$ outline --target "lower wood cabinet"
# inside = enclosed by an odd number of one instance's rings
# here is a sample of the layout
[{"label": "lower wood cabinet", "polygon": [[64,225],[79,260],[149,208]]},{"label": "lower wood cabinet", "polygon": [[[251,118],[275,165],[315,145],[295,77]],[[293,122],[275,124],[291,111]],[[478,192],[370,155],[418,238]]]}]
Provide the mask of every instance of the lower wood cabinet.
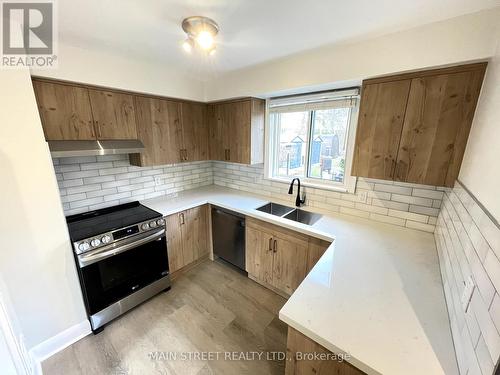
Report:
[{"label": "lower wood cabinet", "polygon": [[205,205],[177,213],[166,217],[167,245],[168,252],[170,273],[177,271],[207,255],[209,251],[208,244],[208,207]]},{"label": "lower wood cabinet", "polygon": [[313,237],[309,237],[309,244],[307,262],[307,273],[309,273],[325,252],[328,247],[330,246],[331,242],[326,241]]},{"label": "lower wood cabinet", "polygon": [[365,375],[365,373],[345,361],[339,361],[334,358],[326,360],[300,358],[297,354],[299,353],[303,354],[307,353],[308,355],[317,353],[318,357],[324,354],[333,354],[333,353],[293,328],[288,327],[287,346],[287,358],[285,370],[285,375]]},{"label": "lower wood cabinet", "polygon": [[314,239],[300,233],[247,217],[246,222],[246,269],[250,276],[258,281],[266,284],[288,295],[292,294],[329,245],[329,242]]}]

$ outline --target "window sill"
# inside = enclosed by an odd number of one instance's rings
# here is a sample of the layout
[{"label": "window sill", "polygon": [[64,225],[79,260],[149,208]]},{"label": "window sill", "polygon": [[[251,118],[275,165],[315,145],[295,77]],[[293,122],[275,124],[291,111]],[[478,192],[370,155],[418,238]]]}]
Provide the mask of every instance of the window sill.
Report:
[{"label": "window sill", "polygon": [[[300,178],[301,186],[314,188],[322,190],[337,192],[344,193],[349,193],[348,188],[341,186],[337,186],[332,184],[318,183],[310,179]],[[288,179],[275,177],[265,177],[265,179],[270,181],[284,183],[289,185],[292,179]]]}]

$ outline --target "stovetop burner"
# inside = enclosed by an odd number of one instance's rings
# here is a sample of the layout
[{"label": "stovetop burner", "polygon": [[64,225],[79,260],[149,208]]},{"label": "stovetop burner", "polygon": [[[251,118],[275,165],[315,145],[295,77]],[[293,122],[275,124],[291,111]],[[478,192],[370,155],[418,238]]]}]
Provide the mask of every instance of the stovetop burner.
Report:
[{"label": "stovetop burner", "polygon": [[125,204],[78,214],[66,217],[69,231],[72,242],[77,241],[121,228],[129,226],[137,223],[155,218],[161,217],[161,214],[142,205],[138,201]]}]

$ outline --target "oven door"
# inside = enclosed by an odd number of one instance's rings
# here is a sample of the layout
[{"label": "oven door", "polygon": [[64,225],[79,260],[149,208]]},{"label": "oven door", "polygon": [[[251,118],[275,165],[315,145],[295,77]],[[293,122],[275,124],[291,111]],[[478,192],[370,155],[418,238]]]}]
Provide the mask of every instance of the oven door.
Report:
[{"label": "oven door", "polygon": [[80,268],[80,277],[89,315],[93,315],[114,303],[150,284],[168,275],[169,271],[165,228],[155,231],[151,231],[112,244],[93,253],[89,252],[78,256],[78,261]]}]

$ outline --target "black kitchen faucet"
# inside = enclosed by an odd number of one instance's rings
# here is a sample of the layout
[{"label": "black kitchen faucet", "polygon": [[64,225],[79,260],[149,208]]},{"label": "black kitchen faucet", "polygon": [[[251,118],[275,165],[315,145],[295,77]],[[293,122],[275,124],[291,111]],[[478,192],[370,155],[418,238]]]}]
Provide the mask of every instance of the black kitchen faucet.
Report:
[{"label": "black kitchen faucet", "polygon": [[305,193],[304,195],[302,199],[301,200],[300,193],[300,187],[301,187],[299,178],[294,178],[291,182],[289,189],[288,194],[293,194],[293,186],[295,181],[297,180],[298,186],[297,194],[295,203],[296,207],[300,207],[300,205],[305,203]]}]

